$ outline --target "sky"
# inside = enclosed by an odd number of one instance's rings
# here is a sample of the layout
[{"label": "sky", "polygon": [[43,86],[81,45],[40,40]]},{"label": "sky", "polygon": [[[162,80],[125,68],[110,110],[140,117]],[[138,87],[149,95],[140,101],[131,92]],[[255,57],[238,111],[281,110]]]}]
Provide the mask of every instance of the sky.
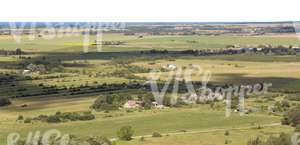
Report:
[{"label": "sky", "polygon": [[111,22],[239,22],[254,21],[258,22],[263,21],[300,21],[300,0],[1,0],[0,17],[0,21],[4,22],[11,21],[32,21],[37,22],[60,21],[64,22],[68,21]]}]

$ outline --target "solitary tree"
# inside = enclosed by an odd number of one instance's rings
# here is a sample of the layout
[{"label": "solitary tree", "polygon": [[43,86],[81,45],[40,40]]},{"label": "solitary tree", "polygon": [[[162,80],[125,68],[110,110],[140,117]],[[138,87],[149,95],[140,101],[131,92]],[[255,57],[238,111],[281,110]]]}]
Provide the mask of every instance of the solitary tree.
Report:
[{"label": "solitary tree", "polygon": [[127,141],[131,140],[134,133],[134,131],[131,126],[125,126],[121,128],[117,133],[118,137],[122,140],[126,140]]},{"label": "solitary tree", "polygon": [[15,55],[21,55],[22,53],[22,52],[21,48],[17,48],[15,53],[17,54]]}]

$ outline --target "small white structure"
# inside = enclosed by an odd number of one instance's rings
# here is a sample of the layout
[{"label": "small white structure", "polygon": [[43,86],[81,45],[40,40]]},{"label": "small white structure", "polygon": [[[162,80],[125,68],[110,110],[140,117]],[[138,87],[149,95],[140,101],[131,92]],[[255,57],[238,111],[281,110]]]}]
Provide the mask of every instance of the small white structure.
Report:
[{"label": "small white structure", "polygon": [[29,70],[23,70],[22,74],[24,75],[28,75],[32,72]]},{"label": "small white structure", "polygon": [[154,108],[160,109],[164,109],[166,107],[163,105],[158,105]]},{"label": "small white structure", "polygon": [[174,64],[169,64],[168,63],[167,68],[171,70],[174,70],[178,67]]},{"label": "small white structure", "polygon": [[155,108],[160,109],[164,109],[166,107],[164,105],[160,105],[156,102],[152,102],[152,104]]},{"label": "small white structure", "polygon": [[152,104],[154,107],[158,106],[158,103],[156,102],[152,102]]},{"label": "small white structure", "polygon": [[264,49],[262,48],[257,48],[257,51],[262,51]]}]

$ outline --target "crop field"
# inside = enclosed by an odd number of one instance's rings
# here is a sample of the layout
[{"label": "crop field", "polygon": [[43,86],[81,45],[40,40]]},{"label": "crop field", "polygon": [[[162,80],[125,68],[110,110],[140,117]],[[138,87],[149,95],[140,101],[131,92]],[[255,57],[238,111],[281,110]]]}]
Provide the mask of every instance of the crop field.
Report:
[{"label": "crop field", "polygon": [[[233,60],[229,60],[229,58],[223,57],[216,57],[212,58],[208,57],[199,58],[179,59],[168,61],[170,60],[161,60],[155,61],[155,64],[147,62],[141,62],[135,63],[135,65],[147,67],[151,68],[160,68],[169,64],[175,64],[181,68],[187,67],[191,64],[202,69],[202,71],[206,71],[211,73],[210,82],[214,84],[243,84],[243,85],[259,83],[259,82],[272,83],[272,89],[286,89],[296,91],[300,90],[300,68],[299,70],[300,63],[295,60],[294,62],[291,58],[287,59],[291,62],[285,62],[284,58],[282,58],[282,62],[280,57],[276,58],[272,58],[277,61],[267,60],[269,59],[273,59],[266,56],[255,57],[257,59],[253,59],[251,55],[245,55],[243,56],[237,56]],[[204,73],[202,73],[199,71],[193,71],[192,80],[198,81],[202,81]],[[169,75],[169,72],[161,73],[161,79],[167,79]],[[150,75],[148,74],[143,73],[138,75],[145,77]],[[242,60],[248,58],[248,61]],[[239,57],[242,59],[239,61]],[[253,60],[249,60],[252,58]]]},{"label": "crop field", "polygon": [[[244,37],[236,36],[170,36],[166,35],[162,36],[147,36],[147,35],[142,38],[138,38],[137,36],[126,36],[119,34],[105,34],[98,39],[105,41],[121,41],[126,42],[122,45],[116,46],[103,46],[103,51],[107,52],[130,51],[137,51],[153,49],[181,50],[189,49],[210,48],[224,48],[228,45],[239,45],[243,47],[250,46],[255,46],[264,44],[277,45],[293,45],[297,46],[300,45],[297,35],[293,35],[290,37],[266,37],[242,36]],[[0,47],[6,49],[10,49],[14,50],[18,47],[28,51],[41,52],[82,52],[84,43],[84,36],[78,35],[80,36],[67,36],[60,38],[51,38],[51,36],[44,36],[47,38],[41,38],[37,37],[32,39],[27,36],[20,36],[20,43],[16,43],[16,38],[13,37],[0,39]],[[88,44],[92,44],[98,37],[91,35],[88,40]],[[95,51],[95,46],[90,46],[91,51]],[[0,36],[1,38],[6,36]]]}]

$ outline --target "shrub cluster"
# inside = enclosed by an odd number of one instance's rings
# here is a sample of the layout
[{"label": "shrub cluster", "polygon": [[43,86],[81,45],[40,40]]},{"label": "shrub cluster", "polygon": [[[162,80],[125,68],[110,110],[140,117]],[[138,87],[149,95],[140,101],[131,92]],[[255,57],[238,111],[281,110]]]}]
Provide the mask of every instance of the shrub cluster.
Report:
[{"label": "shrub cluster", "polygon": [[289,109],[291,106],[288,100],[284,100],[280,102],[279,101],[275,102],[274,107],[272,110],[274,111],[272,112],[283,112],[289,110]]},{"label": "shrub cluster", "polygon": [[155,131],[152,135],[152,137],[156,138],[157,137],[162,137],[162,135],[160,133],[156,132]]},{"label": "shrub cluster", "polygon": [[[113,145],[113,144],[110,140],[105,137],[91,137],[87,139],[86,142],[91,145]],[[77,144],[80,145],[81,145],[81,143]]]},{"label": "shrub cluster", "polygon": [[295,106],[297,107],[294,107],[290,109],[285,113],[283,118],[282,120],[282,124],[285,125],[291,125],[295,127],[300,124],[300,106]]},{"label": "shrub cluster", "polygon": [[11,103],[12,102],[8,99],[10,98],[0,98],[0,107],[10,105]]},{"label": "shrub cluster", "polygon": [[118,108],[122,106],[126,101],[130,99],[130,97],[126,97],[126,95],[122,96],[115,94],[113,95],[105,96],[101,96],[97,99],[96,99],[94,103],[90,108],[94,109],[98,111],[105,111],[118,110]]},{"label": "shrub cluster", "polygon": [[32,120],[36,120],[49,123],[59,123],[69,121],[84,121],[91,120],[95,119],[95,116],[90,112],[85,112],[81,113],[75,112],[64,112],[66,113],[57,112],[56,114],[48,116],[46,115],[40,115],[37,117],[30,119],[32,118],[26,118],[24,121],[24,123],[31,123]]},{"label": "shrub cluster", "polygon": [[125,126],[121,128],[117,133],[118,137],[122,140],[128,141],[131,140],[134,133],[134,131],[131,126]]}]

